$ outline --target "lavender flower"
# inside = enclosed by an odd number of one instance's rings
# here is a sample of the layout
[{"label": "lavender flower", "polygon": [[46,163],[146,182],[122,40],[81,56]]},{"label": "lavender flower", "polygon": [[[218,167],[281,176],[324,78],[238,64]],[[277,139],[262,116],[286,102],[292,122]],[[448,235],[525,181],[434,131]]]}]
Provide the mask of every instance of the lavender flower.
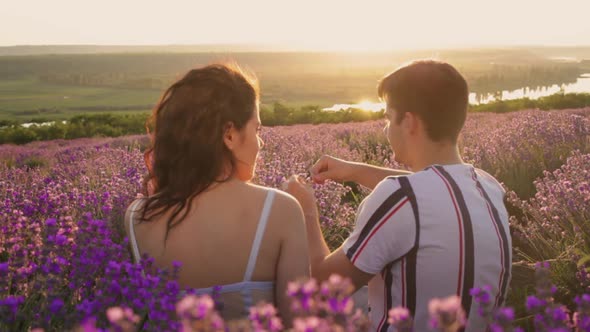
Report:
[{"label": "lavender flower", "polygon": [[574,313],[573,318],[574,326],[576,331],[590,331],[590,295],[586,294],[581,295],[583,296],[577,296],[574,301],[577,305],[577,311]]},{"label": "lavender flower", "polygon": [[457,331],[466,324],[465,313],[461,305],[461,299],[455,295],[442,299],[434,298],[429,302],[430,326],[440,331],[449,332]]},{"label": "lavender flower", "polygon": [[299,313],[312,313],[316,311],[317,301],[315,298],[315,296],[318,290],[318,285],[316,279],[309,279],[307,280],[300,280],[289,283],[287,287],[287,294],[291,300],[291,308],[294,312]]},{"label": "lavender flower", "polygon": [[[183,293],[176,279],[180,266],[176,264],[169,269],[158,269],[152,259],[145,259],[138,265],[132,263],[122,221],[125,209],[142,191],[142,178],[146,171],[141,149],[148,141],[147,136],[132,136],[116,139],[87,139],[38,142],[23,146],[0,145],[0,330],[74,330],[81,327],[97,331],[112,328],[107,309],[113,306],[130,309],[140,317],[150,316],[143,328],[148,331],[179,330],[183,327],[176,312],[176,304]],[[509,202],[523,212],[521,217],[510,220],[517,242],[532,260],[569,259],[575,263],[587,250],[583,244],[590,243],[590,227],[587,222],[590,212],[590,108],[548,112],[527,111],[504,114],[469,114],[459,147],[466,160],[494,175],[507,186]],[[346,159],[362,161],[385,167],[402,167],[394,161],[387,139],[380,133],[381,120],[367,123],[266,128],[261,132],[266,144],[260,156],[255,183],[278,188],[287,175],[304,173],[318,157],[327,153]],[[365,320],[359,312],[353,313],[345,281],[341,280],[322,287],[312,281],[298,282],[290,290],[295,308],[300,315],[322,315],[316,326],[361,331]],[[333,182],[314,187],[321,217],[321,224],[329,246],[336,249],[353,228],[356,208],[368,192]],[[535,297],[528,298],[527,307],[541,328],[564,329],[570,314],[552,300],[557,289],[550,282],[538,283]],[[506,327],[512,316],[507,308],[491,312],[491,329],[496,323]],[[585,330],[588,313],[585,302],[580,302],[574,318],[578,330]],[[582,265],[577,274],[579,282],[586,291],[590,290],[590,273]],[[488,301],[483,293],[477,293],[474,301],[485,307]],[[569,278],[573,276],[559,274],[552,277]],[[38,161],[35,167],[31,167],[31,161]],[[568,284],[569,279],[558,284]]]},{"label": "lavender flower", "polygon": [[474,299],[475,302],[478,306],[478,314],[482,317],[489,321],[493,312],[494,307],[494,303],[492,303],[491,292],[491,287],[488,285],[480,288],[474,288],[470,290],[470,294]]},{"label": "lavender flower", "polygon": [[135,331],[135,326],[139,321],[139,316],[135,315],[130,308],[112,307],[107,310],[106,315],[114,330],[118,332],[126,332]]},{"label": "lavender flower", "polygon": [[222,331],[225,323],[214,309],[215,302],[207,295],[200,296],[190,295],[186,295],[176,306],[176,311],[182,322],[182,326],[181,331],[185,332],[202,331]]},{"label": "lavender flower", "polygon": [[413,332],[413,320],[409,311],[407,308],[399,307],[391,309],[388,313],[388,323],[394,327],[394,331],[399,332]]},{"label": "lavender flower", "polygon": [[311,316],[312,317],[300,318],[295,318],[293,325],[293,330],[297,332],[312,332],[331,331],[329,323],[325,320],[319,317]]},{"label": "lavender flower", "polygon": [[253,307],[250,308],[249,318],[252,324],[252,327],[255,332],[262,332],[266,331],[270,332],[281,331],[283,327],[281,320],[277,315],[277,311],[275,307],[271,304],[261,303]]},{"label": "lavender flower", "polygon": [[329,279],[323,282],[320,289],[321,301],[320,305],[328,314],[335,315],[347,315],[351,313],[353,308],[353,301],[351,297],[354,287],[350,279],[348,278],[344,278],[336,274],[332,274]]},{"label": "lavender flower", "polygon": [[498,308],[493,314],[492,321],[489,326],[491,332],[515,332],[524,331],[520,328],[515,328],[513,325],[515,317],[514,309],[508,307],[506,308]]},{"label": "lavender flower", "polygon": [[536,295],[527,297],[526,307],[529,312],[534,315],[534,326],[537,331],[565,331],[571,329],[570,318],[567,308],[554,302],[553,295],[556,291],[556,287],[550,283],[550,265],[546,262],[540,262],[536,264]]}]

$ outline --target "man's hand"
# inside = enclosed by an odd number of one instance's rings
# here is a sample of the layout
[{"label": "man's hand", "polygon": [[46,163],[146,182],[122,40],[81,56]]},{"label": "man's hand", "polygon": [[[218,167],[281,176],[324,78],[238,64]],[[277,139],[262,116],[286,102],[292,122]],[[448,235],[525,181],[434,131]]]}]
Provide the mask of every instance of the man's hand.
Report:
[{"label": "man's hand", "polygon": [[333,157],[326,155],[324,155],[313,165],[310,171],[313,181],[317,183],[323,183],[328,179],[339,182],[350,181],[354,170],[355,163]]}]

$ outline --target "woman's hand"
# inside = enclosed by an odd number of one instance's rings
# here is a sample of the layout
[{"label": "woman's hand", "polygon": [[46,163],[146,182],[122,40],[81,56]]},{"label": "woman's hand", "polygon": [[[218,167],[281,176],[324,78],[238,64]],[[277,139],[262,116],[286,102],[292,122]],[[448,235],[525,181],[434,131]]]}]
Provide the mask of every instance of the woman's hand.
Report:
[{"label": "woman's hand", "polygon": [[282,186],[284,191],[295,197],[301,206],[303,210],[306,220],[310,217],[316,218],[318,215],[316,200],[313,188],[310,184],[306,182],[304,178],[298,175],[292,175]]}]

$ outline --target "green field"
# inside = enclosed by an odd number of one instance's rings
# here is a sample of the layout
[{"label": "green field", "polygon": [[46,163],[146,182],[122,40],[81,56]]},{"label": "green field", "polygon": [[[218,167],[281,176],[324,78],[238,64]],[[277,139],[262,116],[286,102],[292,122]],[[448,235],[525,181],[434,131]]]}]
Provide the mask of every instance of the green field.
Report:
[{"label": "green field", "polygon": [[34,117],[45,117],[49,119],[59,118],[77,113],[104,111],[144,111],[149,110],[151,105],[159,98],[160,91],[145,89],[125,89],[117,88],[61,85],[44,83],[35,78],[24,78],[26,79],[0,81],[0,118],[12,118],[18,120],[25,120]]},{"label": "green field", "polygon": [[529,86],[533,87],[574,82],[580,74],[588,71],[588,62],[571,63],[551,60],[557,55],[590,58],[590,51],[570,49],[512,49],[456,50],[366,53],[258,52],[228,53],[203,52],[199,53],[136,53],[21,55],[0,56],[0,120],[26,122],[35,119],[65,119],[78,114],[103,112],[132,113],[149,111],[165,88],[189,69],[220,61],[235,61],[256,73],[260,80],[262,105],[270,106],[276,102],[298,108],[307,105],[330,106],[336,103],[357,103],[363,100],[377,100],[376,87],[381,77],[401,64],[415,58],[437,58],[454,64],[466,77],[473,92],[487,93]]}]

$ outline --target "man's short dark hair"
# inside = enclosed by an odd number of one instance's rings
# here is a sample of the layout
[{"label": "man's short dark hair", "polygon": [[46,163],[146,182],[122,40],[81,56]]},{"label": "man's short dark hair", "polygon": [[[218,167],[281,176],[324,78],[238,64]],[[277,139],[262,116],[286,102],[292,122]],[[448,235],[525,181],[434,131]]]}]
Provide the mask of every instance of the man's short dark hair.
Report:
[{"label": "man's short dark hair", "polygon": [[395,122],[400,123],[406,111],[417,115],[425,124],[427,133],[433,141],[449,140],[455,143],[465,122],[468,104],[468,88],[466,80],[454,67],[447,63],[434,60],[419,60],[399,68],[382,79],[378,88],[379,97],[387,102],[388,107],[395,109],[397,116]]}]

